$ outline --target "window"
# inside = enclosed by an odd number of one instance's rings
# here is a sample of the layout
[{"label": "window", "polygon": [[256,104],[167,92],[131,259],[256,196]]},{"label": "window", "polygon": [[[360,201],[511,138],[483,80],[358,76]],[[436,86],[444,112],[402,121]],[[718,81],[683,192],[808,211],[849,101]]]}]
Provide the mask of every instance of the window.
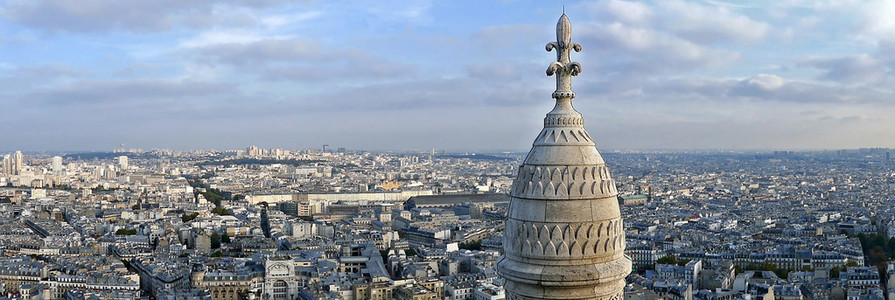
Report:
[{"label": "window", "polygon": [[273,284],[273,299],[285,299],[287,298],[287,294],[288,286],[286,282],[281,280],[277,281]]}]

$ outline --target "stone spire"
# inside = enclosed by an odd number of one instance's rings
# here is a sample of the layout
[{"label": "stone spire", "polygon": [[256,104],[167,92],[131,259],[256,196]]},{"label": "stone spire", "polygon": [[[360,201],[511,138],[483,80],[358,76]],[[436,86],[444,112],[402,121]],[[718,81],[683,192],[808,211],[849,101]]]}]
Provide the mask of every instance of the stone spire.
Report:
[{"label": "stone spire", "polygon": [[546,44],[547,51],[556,50],[557,58],[547,69],[547,75],[556,75],[556,89],[552,95],[557,104],[544,120],[544,127],[535,140],[533,146],[519,170],[510,193],[511,199],[505,231],[504,252],[497,265],[498,272],[506,281],[507,299],[623,299],[624,278],[631,272],[631,262],[624,254],[625,238],[617,197],[617,191],[608,169],[585,128],[582,116],[570,104],[575,95],[571,88],[571,78],[581,73],[581,65],[570,60],[571,51],[581,52],[581,45],[571,42],[571,25],[564,12],[557,24],[557,41]]}]

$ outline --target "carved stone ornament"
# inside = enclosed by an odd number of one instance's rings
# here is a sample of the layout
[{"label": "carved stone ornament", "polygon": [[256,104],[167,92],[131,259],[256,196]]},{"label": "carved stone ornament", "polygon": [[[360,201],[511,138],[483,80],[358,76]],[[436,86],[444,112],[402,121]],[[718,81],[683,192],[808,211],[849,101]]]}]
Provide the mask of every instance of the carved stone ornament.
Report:
[{"label": "carved stone ornament", "polygon": [[519,170],[510,193],[511,200],[506,225],[503,256],[498,260],[498,273],[506,279],[507,299],[593,299],[618,300],[623,298],[624,279],[631,270],[631,261],[624,256],[625,238],[617,197],[618,193],[609,171],[593,140],[584,127],[584,119],[570,104],[576,95],[571,88],[571,78],[581,73],[581,65],[570,58],[572,51],[581,52],[582,46],[571,41],[571,25],[564,12],[556,26],[556,42],[547,43],[546,51],[556,51],[556,60],[549,65],[546,72],[548,76],[556,76],[556,90],[551,94],[557,103],[544,119],[544,126]]}]

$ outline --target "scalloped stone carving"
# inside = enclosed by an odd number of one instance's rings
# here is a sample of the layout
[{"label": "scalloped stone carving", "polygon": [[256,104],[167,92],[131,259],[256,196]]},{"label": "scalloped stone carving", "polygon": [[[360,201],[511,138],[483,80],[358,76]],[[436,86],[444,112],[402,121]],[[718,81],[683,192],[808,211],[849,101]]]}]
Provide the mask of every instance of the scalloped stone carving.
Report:
[{"label": "scalloped stone carving", "polygon": [[621,226],[616,225],[622,223],[621,219],[598,222],[563,223],[550,223],[530,222],[515,220],[507,220],[505,241],[505,245],[513,245],[512,249],[505,249],[508,253],[535,258],[552,259],[569,257],[574,258],[580,258],[588,256],[598,256],[611,255],[624,244],[624,233]]},{"label": "scalloped stone carving", "polygon": [[617,192],[614,181],[610,178],[608,169],[604,166],[583,166],[554,167],[542,166],[522,166],[511,191],[511,196],[523,198],[571,199],[598,198],[616,196]]}]

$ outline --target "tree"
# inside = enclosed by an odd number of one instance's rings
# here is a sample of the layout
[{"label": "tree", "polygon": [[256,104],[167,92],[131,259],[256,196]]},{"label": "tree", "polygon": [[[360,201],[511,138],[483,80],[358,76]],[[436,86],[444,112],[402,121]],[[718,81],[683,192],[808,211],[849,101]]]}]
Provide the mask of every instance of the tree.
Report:
[{"label": "tree", "polygon": [[221,235],[221,242],[223,243],[230,244],[231,242],[231,240],[228,234],[225,234]]},{"label": "tree", "polygon": [[382,258],[383,263],[386,264],[388,263],[387,259],[388,255],[388,250],[380,250],[380,254]]},{"label": "tree", "polygon": [[884,249],[888,248],[887,242],[889,241],[884,237],[878,234],[874,234],[871,238],[870,242],[873,247],[879,246],[880,247]]},{"label": "tree", "polygon": [[267,239],[271,237],[271,227],[270,223],[267,209],[265,203],[265,205],[261,212],[261,222],[260,226],[264,235]]},{"label": "tree", "polygon": [[788,279],[788,275],[789,271],[788,269],[777,269],[773,271],[779,278],[784,279]]},{"label": "tree", "polygon": [[864,255],[866,259],[866,264],[870,266],[876,266],[881,274],[885,270],[887,262],[890,257],[895,257],[895,251],[889,247],[893,247],[885,236],[878,234],[869,234],[860,233],[857,236],[861,244]]},{"label": "tree", "polygon": [[211,244],[211,248],[214,249],[220,248],[222,238],[220,234],[216,232],[215,232],[210,236]]},{"label": "tree", "polygon": [[184,214],[181,216],[182,222],[186,223],[187,222],[194,220],[197,216],[198,218],[199,213],[193,213],[189,214]]},{"label": "tree", "polygon": [[211,212],[218,215],[231,215],[231,214],[228,210],[223,208],[224,207],[216,206]]},{"label": "tree", "polygon": [[830,277],[833,278],[839,278],[842,270],[842,268],[841,266],[837,266],[830,269]]},{"label": "tree", "polygon": [[677,262],[676,258],[674,256],[670,255],[667,255],[660,258],[655,262],[658,264],[676,264]]},{"label": "tree", "polygon": [[482,250],[482,248],[481,241],[472,241],[474,242],[466,243],[461,243],[457,246],[461,249],[474,250]]},{"label": "tree", "polygon": [[223,257],[223,253],[220,251],[216,251],[209,256],[211,257]]},{"label": "tree", "polygon": [[134,235],[138,232],[137,231],[136,229],[129,229],[121,228],[123,229],[118,229],[115,234],[118,235]]}]

